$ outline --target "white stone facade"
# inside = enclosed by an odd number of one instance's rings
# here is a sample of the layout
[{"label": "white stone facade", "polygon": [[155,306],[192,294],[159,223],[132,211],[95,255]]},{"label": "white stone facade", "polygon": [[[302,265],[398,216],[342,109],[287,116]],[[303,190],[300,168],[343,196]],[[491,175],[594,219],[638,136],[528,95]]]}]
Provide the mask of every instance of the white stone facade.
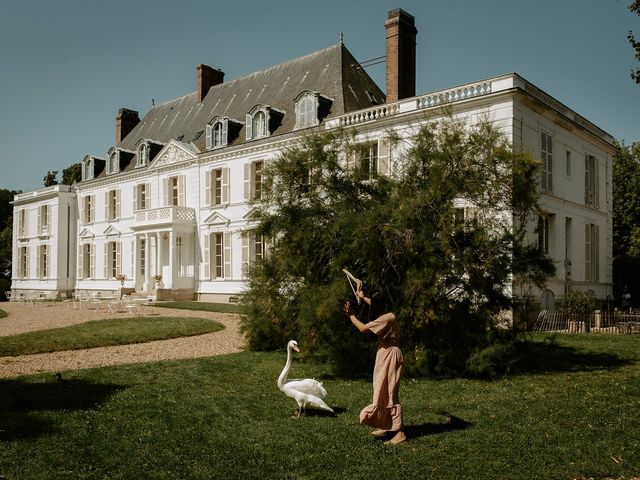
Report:
[{"label": "white stone facade", "polygon": [[[162,149],[144,166],[82,181],[71,188],[58,186],[18,195],[14,203],[14,239],[13,292],[46,290],[52,295],[74,291],[111,291],[121,287],[116,275],[125,275],[124,288],[147,293],[158,287],[169,297],[225,301],[242,294],[244,287],[243,267],[265,252],[259,239],[241,235],[249,226],[250,200],[261,193],[260,167],[272,160],[309,128],[296,131],[219,148],[200,149],[193,144],[174,139],[162,144]],[[450,105],[453,115],[465,117],[472,122],[486,118],[499,124],[514,146],[546,161],[540,227],[532,223],[528,240],[540,243],[554,260],[558,272],[542,293],[526,285],[513,285],[515,296],[530,295],[546,303],[556,300],[572,288],[591,290],[600,300],[612,295],[612,191],[611,178],[613,139],[609,135],[514,73],[459,87],[350,112],[330,118],[310,129],[355,128],[359,139],[378,142],[379,168],[381,174],[391,174],[402,153],[385,142],[391,128],[401,137],[409,137],[423,122],[439,118],[443,104]],[[51,209],[51,227],[46,235],[37,234],[37,213],[45,204]],[[40,246],[45,245],[52,260],[44,278],[36,267],[41,256]],[[26,233],[19,222],[22,211],[27,211],[28,228]]]}]

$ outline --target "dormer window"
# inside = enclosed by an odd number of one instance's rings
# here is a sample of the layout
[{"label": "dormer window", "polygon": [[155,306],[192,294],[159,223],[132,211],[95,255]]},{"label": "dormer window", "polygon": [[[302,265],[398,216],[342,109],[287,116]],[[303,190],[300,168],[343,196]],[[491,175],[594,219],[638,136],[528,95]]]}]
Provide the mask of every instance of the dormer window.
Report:
[{"label": "dormer window", "polygon": [[220,148],[231,144],[238,134],[242,126],[241,122],[227,117],[215,116],[209,123],[206,128],[206,148],[211,149]]},{"label": "dormer window", "polygon": [[108,154],[107,161],[107,174],[109,175],[114,174],[119,172],[119,150],[112,149]]},{"label": "dormer window", "polygon": [[81,177],[82,181],[93,179],[94,175],[94,161],[93,157],[85,157],[82,163]]},{"label": "dormer window", "polygon": [[295,106],[296,120],[295,129],[305,128],[318,125],[321,119],[325,117],[329,113],[332,100],[319,94],[320,93],[309,91],[302,91],[295,100]]},{"label": "dormer window", "polygon": [[246,115],[246,139],[249,140],[261,138],[269,136],[280,124],[285,113],[264,105],[256,105],[249,114]]},{"label": "dormer window", "polygon": [[137,154],[137,160],[136,165],[137,167],[146,166],[149,160],[149,144],[146,142],[140,144]]}]

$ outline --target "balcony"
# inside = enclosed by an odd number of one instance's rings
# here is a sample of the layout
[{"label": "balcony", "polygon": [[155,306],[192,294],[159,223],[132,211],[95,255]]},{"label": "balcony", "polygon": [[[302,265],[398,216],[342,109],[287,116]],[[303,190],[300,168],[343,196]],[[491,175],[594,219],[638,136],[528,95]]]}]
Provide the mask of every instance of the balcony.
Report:
[{"label": "balcony", "polygon": [[157,227],[182,225],[189,226],[195,226],[196,221],[195,212],[193,208],[174,206],[169,206],[160,208],[143,210],[135,212],[133,229],[153,228]]}]

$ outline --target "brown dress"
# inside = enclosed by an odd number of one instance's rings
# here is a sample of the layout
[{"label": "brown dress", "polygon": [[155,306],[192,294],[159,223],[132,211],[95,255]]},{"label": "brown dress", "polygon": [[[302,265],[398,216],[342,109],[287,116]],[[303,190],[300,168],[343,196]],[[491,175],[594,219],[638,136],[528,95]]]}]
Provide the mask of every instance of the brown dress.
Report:
[{"label": "brown dress", "polygon": [[399,402],[399,382],[403,371],[404,359],[399,346],[399,329],[394,313],[387,313],[366,324],[367,328],[378,336],[379,341],[373,375],[373,402],[362,410],[360,414],[360,423],[384,430],[395,431],[401,430],[403,426],[402,408]]}]

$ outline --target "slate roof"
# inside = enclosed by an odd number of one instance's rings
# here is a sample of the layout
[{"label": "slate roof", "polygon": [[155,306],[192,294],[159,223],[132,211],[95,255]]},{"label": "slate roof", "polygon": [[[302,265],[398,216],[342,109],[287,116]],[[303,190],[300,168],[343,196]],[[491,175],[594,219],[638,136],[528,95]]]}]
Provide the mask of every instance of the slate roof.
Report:
[{"label": "slate roof", "polygon": [[[246,114],[256,105],[262,104],[285,112],[281,123],[270,137],[294,131],[295,119],[294,99],[301,91],[310,90],[332,99],[331,110],[323,120],[385,102],[385,95],[362,68],[345,46],[338,44],[296,59],[211,87],[203,101],[199,103],[196,92],[153,107],[140,122],[122,141],[117,147],[135,151],[136,142],[141,138],[154,140],[165,143],[172,139],[192,144],[201,151],[205,150],[206,135],[203,131],[207,123],[215,116],[226,116],[244,123]],[[232,145],[246,143],[244,126]],[[135,162],[135,156],[128,167],[122,169],[129,170]]]}]

